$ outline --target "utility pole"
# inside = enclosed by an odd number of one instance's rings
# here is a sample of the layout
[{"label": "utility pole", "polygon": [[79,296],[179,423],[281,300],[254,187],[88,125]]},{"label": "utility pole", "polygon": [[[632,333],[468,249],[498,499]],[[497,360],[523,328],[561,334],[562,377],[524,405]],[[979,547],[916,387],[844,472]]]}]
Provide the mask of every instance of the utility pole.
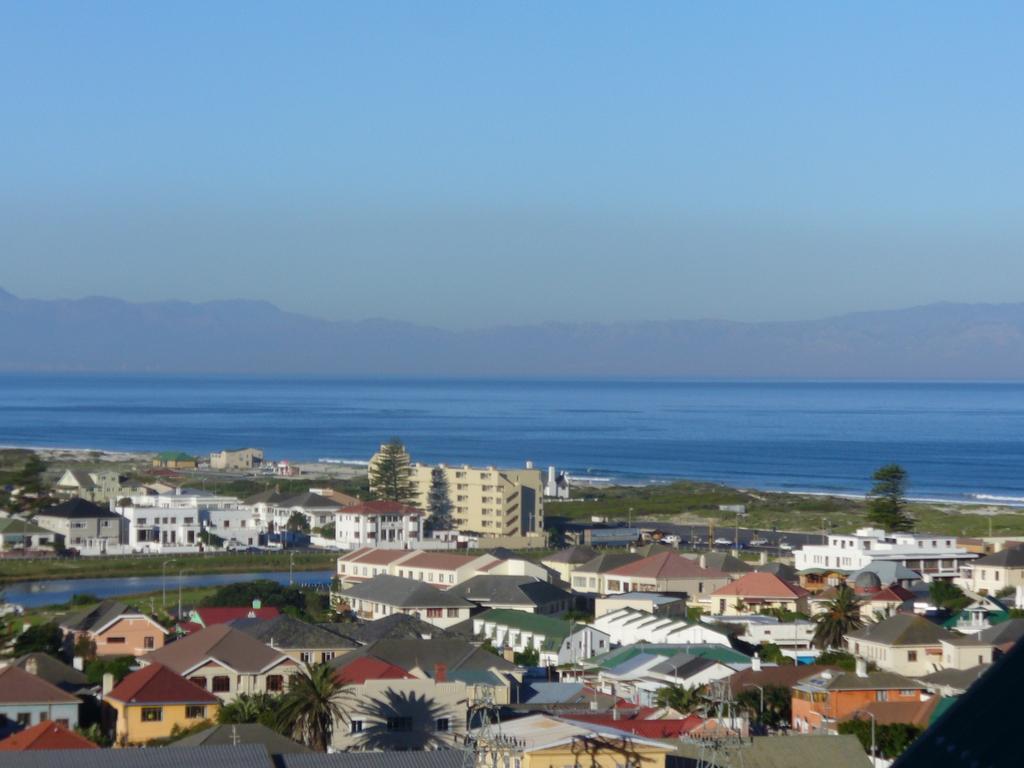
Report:
[{"label": "utility pole", "polygon": [[166,611],[166,567],[170,564],[175,563],[174,559],[166,560],[162,565],[162,608]]},{"label": "utility pole", "polygon": [[182,580],[183,570],[179,570],[178,583],[178,610],[177,615],[180,622],[182,612]]}]

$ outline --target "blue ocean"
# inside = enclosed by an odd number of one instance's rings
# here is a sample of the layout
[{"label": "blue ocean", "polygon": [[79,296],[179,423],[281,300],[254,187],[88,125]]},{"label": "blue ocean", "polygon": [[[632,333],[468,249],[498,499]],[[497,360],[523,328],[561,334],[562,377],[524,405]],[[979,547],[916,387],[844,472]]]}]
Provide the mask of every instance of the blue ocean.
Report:
[{"label": "blue ocean", "polygon": [[768,489],[863,494],[875,467],[895,461],[909,469],[911,495],[922,498],[1024,500],[1024,384],[984,383],[748,382],[388,379],[379,380],[61,375],[6,375],[0,378],[0,444],[134,450],[181,450],[198,453],[247,445],[263,447],[271,459],[367,459],[381,441],[398,435],[418,461],[518,466],[529,460],[542,467],[553,464],[572,473],[636,483],[686,478]]}]

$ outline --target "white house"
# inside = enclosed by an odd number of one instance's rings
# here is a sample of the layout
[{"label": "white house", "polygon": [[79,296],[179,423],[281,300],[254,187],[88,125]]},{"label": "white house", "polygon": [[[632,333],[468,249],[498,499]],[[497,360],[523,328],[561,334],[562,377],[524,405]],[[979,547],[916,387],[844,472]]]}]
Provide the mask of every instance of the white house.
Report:
[{"label": "white house", "polygon": [[338,548],[352,550],[364,547],[396,549],[414,549],[423,543],[423,513],[415,507],[391,501],[372,501],[339,509],[334,514],[335,533],[334,542]]},{"label": "white house", "polygon": [[524,611],[507,609],[492,609],[473,617],[473,636],[489,640],[496,648],[508,649],[520,653],[531,649],[537,651],[541,667],[575,663],[606,652],[610,649],[610,639],[607,634],[590,625],[580,624]]},{"label": "white house", "polygon": [[592,624],[593,627],[608,634],[613,645],[629,645],[640,642],[682,644],[700,643],[730,645],[728,636],[706,625],[691,623],[681,619],[660,616],[628,607],[599,616]]}]

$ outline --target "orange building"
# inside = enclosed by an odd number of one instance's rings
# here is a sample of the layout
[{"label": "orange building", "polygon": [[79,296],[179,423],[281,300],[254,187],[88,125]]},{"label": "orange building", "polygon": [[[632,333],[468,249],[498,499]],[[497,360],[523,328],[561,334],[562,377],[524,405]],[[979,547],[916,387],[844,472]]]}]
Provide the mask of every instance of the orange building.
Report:
[{"label": "orange building", "polygon": [[799,732],[836,732],[837,722],[863,709],[873,702],[920,702],[926,689],[921,684],[897,674],[878,671],[867,673],[863,663],[859,661],[857,673],[824,671],[804,679],[792,687],[792,728]]}]

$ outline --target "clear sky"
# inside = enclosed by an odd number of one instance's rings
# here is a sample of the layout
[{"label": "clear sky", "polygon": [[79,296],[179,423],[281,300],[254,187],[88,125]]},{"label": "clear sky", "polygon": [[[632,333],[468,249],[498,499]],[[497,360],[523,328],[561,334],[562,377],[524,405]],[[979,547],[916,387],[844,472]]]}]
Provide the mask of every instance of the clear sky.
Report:
[{"label": "clear sky", "polygon": [[794,319],[947,300],[1000,302],[1024,300],[1024,3],[554,2],[55,3],[26,0],[0,5],[0,286],[24,297],[116,296],[134,300],[260,298],[293,310],[339,319],[390,317],[459,328],[525,322],[683,318]]}]

